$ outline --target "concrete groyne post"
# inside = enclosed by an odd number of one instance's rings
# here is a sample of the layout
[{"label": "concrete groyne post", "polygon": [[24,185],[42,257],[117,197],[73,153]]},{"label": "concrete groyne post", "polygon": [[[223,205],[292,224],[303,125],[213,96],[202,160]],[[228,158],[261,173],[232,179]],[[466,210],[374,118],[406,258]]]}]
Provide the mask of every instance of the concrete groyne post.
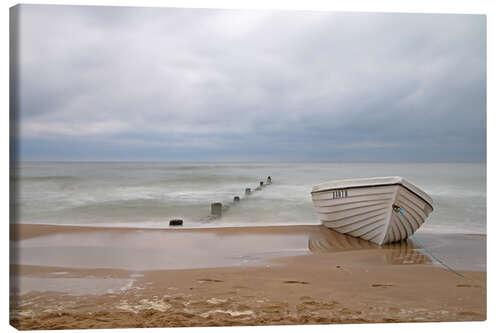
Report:
[{"label": "concrete groyne post", "polygon": [[[222,205],[222,202],[215,202],[211,204],[211,212],[209,216],[203,220],[207,222],[223,217],[221,216],[226,212],[232,207],[240,202],[243,198],[239,196],[234,196],[233,201]],[[269,175],[265,184],[262,180],[258,183],[260,185],[253,189],[251,188],[245,188],[245,196],[249,197],[252,193],[252,191],[260,191],[264,189],[267,185],[271,184],[271,178]],[[178,221],[171,220],[169,225],[182,225],[182,220]]]},{"label": "concrete groyne post", "polygon": [[211,215],[215,216],[216,217],[221,217],[222,215],[222,203],[218,202],[211,204]]},{"label": "concrete groyne post", "polygon": [[183,224],[183,220],[181,219],[172,219],[169,221],[169,225],[172,226],[182,226]]}]

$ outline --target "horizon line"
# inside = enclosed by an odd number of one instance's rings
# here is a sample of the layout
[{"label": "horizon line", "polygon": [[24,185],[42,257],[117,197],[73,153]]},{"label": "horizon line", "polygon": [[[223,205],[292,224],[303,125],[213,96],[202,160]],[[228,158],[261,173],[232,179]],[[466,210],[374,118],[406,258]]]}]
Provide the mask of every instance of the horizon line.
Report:
[{"label": "horizon line", "polygon": [[438,164],[450,164],[454,163],[459,164],[487,164],[487,161],[225,161],[209,160],[201,161],[179,160],[172,161],[166,160],[18,160],[12,161],[11,159],[10,164],[21,163],[197,163],[201,164],[206,163],[226,163],[230,164],[243,163],[259,164],[300,163],[311,163],[326,164],[330,163],[347,164],[363,164],[367,163],[374,164],[423,164],[427,163]]}]

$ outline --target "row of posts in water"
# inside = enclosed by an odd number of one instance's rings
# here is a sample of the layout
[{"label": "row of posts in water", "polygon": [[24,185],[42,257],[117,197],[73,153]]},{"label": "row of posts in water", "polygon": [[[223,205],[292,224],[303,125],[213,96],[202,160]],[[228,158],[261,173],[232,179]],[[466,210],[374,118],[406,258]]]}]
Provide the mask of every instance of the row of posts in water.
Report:
[{"label": "row of posts in water", "polygon": [[[230,207],[240,202],[241,199],[240,196],[234,196],[232,201],[229,205],[224,205],[220,202],[215,202],[211,204],[211,214],[205,220],[206,222],[222,217],[223,213],[227,211]],[[253,189],[253,191],[258,191],[262,190],[266,186],[272,184],[272,179],[268,175],[266,183],[260,180],[259,186]],[[171,226],[180,226],[184,223],[182,219],[172,219],[169,224]],[[245,188],[245,196],[250,196],[252,193],[252,188]]]}]

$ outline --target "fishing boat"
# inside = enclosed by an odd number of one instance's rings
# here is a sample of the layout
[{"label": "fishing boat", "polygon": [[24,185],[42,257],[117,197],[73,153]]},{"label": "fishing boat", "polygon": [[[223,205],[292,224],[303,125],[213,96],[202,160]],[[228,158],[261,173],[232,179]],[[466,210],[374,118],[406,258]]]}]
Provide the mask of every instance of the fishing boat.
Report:
[{"label": "fishing boat", "polygon": [[371,241],[379,245],[405,240],[413,234],[422,225],[433,210],[433,202],[431,197],[422,190],[402,177],[382,177],[378,178],[367,178],[340,180],[324,183],[313,187],[311,193],[313,202],[317,215],[324,225],[341,233]]}]

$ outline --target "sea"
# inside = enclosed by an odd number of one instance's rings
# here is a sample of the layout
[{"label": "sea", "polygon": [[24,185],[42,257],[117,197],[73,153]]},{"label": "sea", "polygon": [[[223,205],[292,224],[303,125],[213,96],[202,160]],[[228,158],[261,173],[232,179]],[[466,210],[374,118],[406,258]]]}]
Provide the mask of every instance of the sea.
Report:
[{"label": "sea", "polygon": [[[195,228],[241,226],[296,225],[316,225],[320,223],[313,209],[310,193],[312,186],[328,181],[351,178],[393,176],[402,176],[420,187],[434,199],[434,211],[419,231],[433,233],[463,233],[486,234],[486,164],[464,163],[449,164],[439,163],[392,164],[370,163],[219,163],[101,162],[20,162],[11,176],[12,192],[11,206],[14,210],[12,223],[159,228],[169,228],[170,219],[182,219],[185,227]],[[229,208],[220,219],[209,219],[213,202],[220,202]],[[256,191],[261,181],[266,182],[268,175],[272,180],[272,184]],[[240,196],[240,203],[231,205],[235,196]],[[252,188],[252,195],[245,195],[245,188]]]}]

